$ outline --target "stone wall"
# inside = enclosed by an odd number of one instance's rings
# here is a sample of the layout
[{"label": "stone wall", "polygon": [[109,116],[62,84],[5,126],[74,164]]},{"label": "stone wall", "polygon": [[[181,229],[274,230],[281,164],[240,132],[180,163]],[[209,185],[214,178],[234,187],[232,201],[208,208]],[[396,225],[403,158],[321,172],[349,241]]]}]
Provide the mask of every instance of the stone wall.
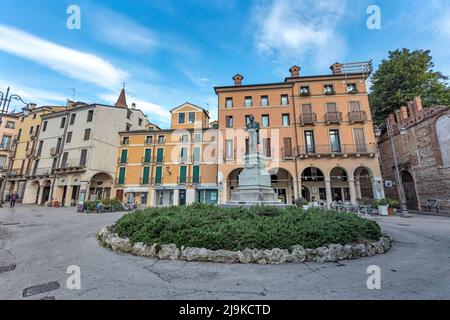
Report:
[{"label": "stone wall", "polygon": [[[436,127],[437,120],[450,116],[450,110],[446,107],[421,108],[421,104],[416,100],[386,119],[393,130],[393,137],[399,163],[400,171],[406,171],[410,173],[414,180],[415,191],[417,196],[419,210],[426,210],[426,199],[439,199],[441,210],[450,212],[450,167],[444,166],[443,162],[439,135],[446,134],[450,135],[450,132],[437,132]],[[386,133],[378,141],[382,175],[384,180],[390,180],[394,182],[394,186],[390,188],[385,187],[386,197],[399,198],[396,182],[394,161],[391,144]],[[405,128],[403,134],[400,133],[400,128]]]}]

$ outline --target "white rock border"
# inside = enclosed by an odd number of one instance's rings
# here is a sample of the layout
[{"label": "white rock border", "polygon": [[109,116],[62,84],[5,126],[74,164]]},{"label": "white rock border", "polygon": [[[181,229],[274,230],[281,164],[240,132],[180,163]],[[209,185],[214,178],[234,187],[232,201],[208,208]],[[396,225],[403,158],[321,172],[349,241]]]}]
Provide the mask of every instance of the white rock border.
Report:
[{"label": "white rock border", "polygon": [[243,251],[213,250],[202,248],[181,247],[181,250],[174,244],[161,245],[159,249],[157,244],[149,246],[142,243],[136,243],[133,245],[129,239],[120,237],[112,231],[114,225],[110,225],[100,230],[97,234],[97,238],[100,244],[113,250],[139,256],[150,257],[165,260],[177,260],[207,262],[224,263],[239,263],[248,264],[252,263],[261,264],[300,263],[307,262],[335,262],[348,259],[356,259],[364,257],[369,257],[387,252],[391,248],[392,240],[389,236],[384,234],[378,241],[349,245],[332,244],[314,249],[306,249],[299,245],[293,246],[290,254],[287,249],[282,250],[277,248],[269,250],[245,249]]}]

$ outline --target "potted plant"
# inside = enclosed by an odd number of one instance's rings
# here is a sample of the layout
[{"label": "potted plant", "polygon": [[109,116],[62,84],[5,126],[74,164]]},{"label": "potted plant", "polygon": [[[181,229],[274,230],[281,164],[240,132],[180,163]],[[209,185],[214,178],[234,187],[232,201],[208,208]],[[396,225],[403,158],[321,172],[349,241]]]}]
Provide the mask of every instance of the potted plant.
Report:
[{"label": "potted plant", "polygon": [[379,215],[383,216],[387,216],[389,215],[388,211],[389,205],[389,200],[385,198],[377,201],[377,203]]},{"label": "potted plant", "polygon": [[389,199],[389,203],[388,214],[390,215],[394,215],[399,207],[400,206],[400,202],[398,200],[394,199]]}]

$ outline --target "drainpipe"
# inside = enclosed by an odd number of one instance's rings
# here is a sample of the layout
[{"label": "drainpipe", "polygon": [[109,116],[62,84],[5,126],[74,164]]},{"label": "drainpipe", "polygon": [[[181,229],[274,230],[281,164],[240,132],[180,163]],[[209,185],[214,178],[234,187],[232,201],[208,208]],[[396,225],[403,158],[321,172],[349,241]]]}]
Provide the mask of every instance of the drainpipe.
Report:
[{"label": "drainpipe", "polygon": [[301,197],[301,193],[299,181],[298,162],[298,150],[299,144],[298,139],[298,135],[297,118],[295,104],[294,85],[292,87],[292,100],[294,120],[294,124],[295,134],[294,134],[296,146],[296,154],[294,154],[294,165],[296,177],[295,176],[296,181],[295,181],[297,188],[297,193],[296,197],[297,197],[295,200]]}]

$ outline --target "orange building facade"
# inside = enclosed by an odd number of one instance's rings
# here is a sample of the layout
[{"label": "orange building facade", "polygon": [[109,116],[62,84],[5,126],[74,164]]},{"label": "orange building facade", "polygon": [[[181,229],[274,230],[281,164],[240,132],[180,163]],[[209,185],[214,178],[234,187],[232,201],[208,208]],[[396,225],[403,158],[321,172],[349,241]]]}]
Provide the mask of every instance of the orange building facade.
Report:
[{"label": "orange building facade", "polygon": [[300,198],[319,203],[324,206],[329,206],[334,202],[355,202],[360,198],[383,198],[384,195],[376,144],[365,81],[372,71],[371,62],[348,64],[333,64],[329,75],[309,76],[300,76],[300,67],[294,66],[289,70],[291,75],[282,82],[265,84],[243,85],[243,76],[238,74],[233,78],[234,85],[214,88],[218,97],[218,169],[219,203],[226,203],[230,198],[232,190],[237,188],[239,174],[243,168],[243,160],[248,148],[246,125],[249,116],[253,115],[260,124],[260,141],[259,152],[268,158],[267,169],[272,174],[272,185],[282,202],[289,204]]}]

